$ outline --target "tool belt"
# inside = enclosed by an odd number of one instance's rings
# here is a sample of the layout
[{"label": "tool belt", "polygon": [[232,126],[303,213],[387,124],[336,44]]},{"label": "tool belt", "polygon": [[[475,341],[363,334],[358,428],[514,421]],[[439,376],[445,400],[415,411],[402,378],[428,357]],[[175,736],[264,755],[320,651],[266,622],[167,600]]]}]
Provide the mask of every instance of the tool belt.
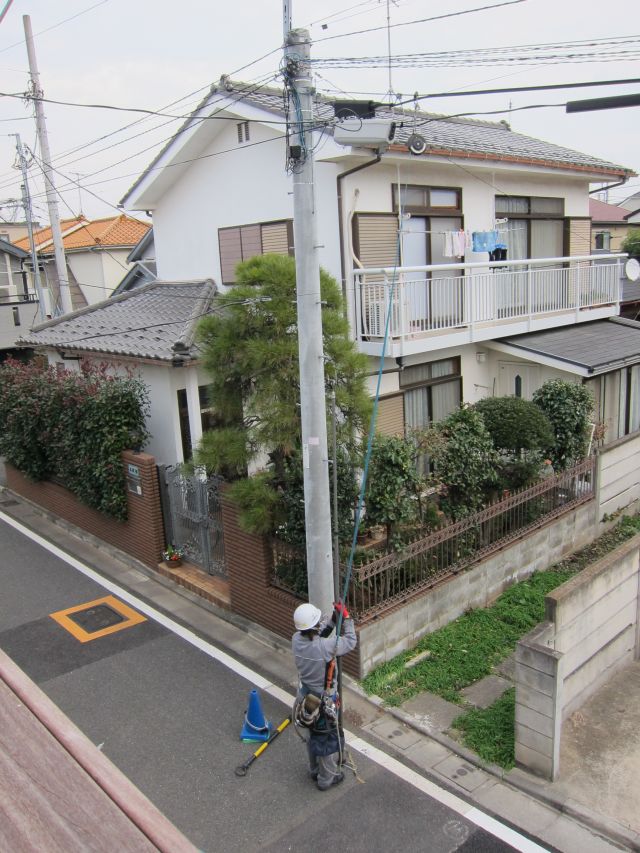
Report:
[{"label": "tool belt", "polygon": [[337,720],[338,713],[335,699],[325,692],[320,696],[314,693],[308,692],[296,703],[294,711],[294,722],[301,727],[321,731],[334,726]]}]

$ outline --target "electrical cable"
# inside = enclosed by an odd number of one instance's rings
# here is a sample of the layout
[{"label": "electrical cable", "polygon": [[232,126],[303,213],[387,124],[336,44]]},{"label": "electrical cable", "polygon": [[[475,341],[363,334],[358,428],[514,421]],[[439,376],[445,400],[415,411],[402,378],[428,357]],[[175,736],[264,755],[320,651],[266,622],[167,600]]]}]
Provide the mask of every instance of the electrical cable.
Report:
[{"label": "electrical cable", "polygon": [[[37,37],[59,27],[77,18],[110,1],[111,0],[99,0],[99,2],[49,27],[42,30],[35,34]],[[23,45],[25,41],[21,40],[4,48],[0,49],[0,53],[3,53],[15,47]]]},{"label": "electrical cable", "polygon": [[411,21],[377,27],[341,34],[330,36],[315,40],[315,44],[326,41],[341,38],[372,32],[405,26],[410,26],[421,23],[430,22],[477,12],[484,11],[505,6],[515,5],[524,2],[528,0],[503,0],[503,2],[493,4],[474,8]]}]

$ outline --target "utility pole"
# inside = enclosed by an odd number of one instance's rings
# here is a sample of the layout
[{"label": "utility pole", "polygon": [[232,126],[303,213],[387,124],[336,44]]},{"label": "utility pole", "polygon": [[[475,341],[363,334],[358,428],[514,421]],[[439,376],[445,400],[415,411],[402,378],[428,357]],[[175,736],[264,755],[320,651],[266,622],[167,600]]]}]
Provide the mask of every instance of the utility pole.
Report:
[{"label": "utility pole", "polygon": [[[309,600],[325,613],[331,610],[333,595],[332,541],[328,460],[322,315],[314,194],[313,145],[313,89],[310,71],[310,38],[307,30],[289,30],[285,35],[285,84],[288,90],[291,121],[291,139],[287,154],[293,177],[294,237],[296,266],[301,415],[307,565]],[[290,2],[284,0],[283,20],[286,31],[290,25]]]},{"label": "utility pole", "polygon": [[33,230],[31,199],[28,186],[28,177],[26,160],[22,146],[20,134],[12,134],[16,139],[16,144],[19,162],[21,170],[23,182],[21,187],[22,191],[23,205],[27,227],[33,269],[34,283],[39,303],[39,309],[40,319],[43,323],[47,319],[46,308],[41,282],[36,248]]},{"label": "utility pole", "polygon": [[29,15],[23,15],[23,21],[30,72],[30,86],[35,108],[37,133],[42,156],[46,195],[51,228],[57,279],[53,292],[54,299],[53,314],[70,313],[73,309],[67,275],[67,269],[59,218],[53,172],[51,166],[51,156],[49,147],[42,99],[43,93],[40,83],[30,19]]}]

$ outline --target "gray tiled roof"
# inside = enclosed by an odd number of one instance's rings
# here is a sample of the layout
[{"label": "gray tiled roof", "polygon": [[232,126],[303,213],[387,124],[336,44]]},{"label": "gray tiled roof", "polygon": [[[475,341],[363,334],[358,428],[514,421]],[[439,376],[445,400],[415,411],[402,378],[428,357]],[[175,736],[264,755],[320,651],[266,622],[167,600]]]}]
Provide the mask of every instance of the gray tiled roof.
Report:
[{"label": "gray tiled roof", "polygon": [[[411,110],[392,110],[384,105],[376,109],[376,117],[387,117],[399,123],[404,122],[404,126],[397,128],[395,141],[404,144],[412,133],[417,133],[424,137],[427,143],[427,155],[430,149],[483,154],[489,157],[513,157],[544,162],[628,171],[623,167],[590,155],[511,131],[506,123],[481,121],[465,118],[447,118],[437,114]],[[238,98],[267,109],[283,117],[282,93],[275,90],[264,89],[260,92],[251,92]],[[333,104],[325,97],[316,101],[315,114],[319,120],[332,120],[334,116]],[[242,84],[235,84],[240,88]]]},{"label": "gray tiled roof", "polygon": [[92,352],[171,362],[178,356],[187,360],[198,355],[194,342],[194,335],[199,318],[209,312],[217,289],[211,280],[191,282],[175,282],[155,281],[139,288],[37,326],[18,340],[17,344],[34,347],[58,347],[70,351]]},{"label": "gray tiled roof", "polygon": [[589,373],[598,374],[629,364],[640,363],[640,322],[617,317],[606,320],[601,320],[500,339],[500,342],[529,352],[546,356],[587,369]]},{"label": "gray tiled roof", "polygon": [[[506,123],[482,121],[466,118],[449,118],[438,114],[380,106],[376,110],[376,117],[388,117],[406,125],[397,128],[396,142],[405,143],[412,133],[419,133],[427,142],[426,155],[431,150],[439,152],[462,153],[484,156],[488,159],[512,159],[577,167],[596,171],[603,170],[617,174],[633,174],[633,170],[584,153],[512,131]],[[268,87],[257,88],[233,80],[227,92],[231,101],[226,109],[233,112],[233,100],[257,106],[270,112],[282,120],[284,115],[282,90]],[[313,111],[319,122],[331,122],[334,118],[333,100],[323,96],[317,96]],[[160,159],[163,154],[192,122],[190,117],[178,132],[158,154],[127,193],[124,199]],[[213,86],[191,115],[196,115],[212,97],[225,92],[222,86]]]}]

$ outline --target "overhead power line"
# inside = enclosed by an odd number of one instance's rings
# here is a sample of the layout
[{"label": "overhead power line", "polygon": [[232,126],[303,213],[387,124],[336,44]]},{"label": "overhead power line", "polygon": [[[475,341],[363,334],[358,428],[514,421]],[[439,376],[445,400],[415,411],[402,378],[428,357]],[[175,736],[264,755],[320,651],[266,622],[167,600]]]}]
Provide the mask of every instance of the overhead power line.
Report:
[{"label": "overhead power line", "polygon": [[376,68],[390,63],[395,68],[453,67],[474,67],[487,65],[560,64],[581,63],[589,61],[598,62],[627,61],[637,59],[640,55],[640,35],[625,35],[610,38],[583,40],[567,42],[428,52],[389,56],[378,56],[317,58],[313,60],[314,67],[335,68]]},{"label": "overhead power line", "polygon": [[338,38],[342,38],[377,31],[429,22],[450,18],[511,5],[515,5],[524,2],[528,0],[506,0],[504,2],[463,10],[411,21],[394,24],[375,27],[347,33],[334,35],[315,40],[314,44]]}]

